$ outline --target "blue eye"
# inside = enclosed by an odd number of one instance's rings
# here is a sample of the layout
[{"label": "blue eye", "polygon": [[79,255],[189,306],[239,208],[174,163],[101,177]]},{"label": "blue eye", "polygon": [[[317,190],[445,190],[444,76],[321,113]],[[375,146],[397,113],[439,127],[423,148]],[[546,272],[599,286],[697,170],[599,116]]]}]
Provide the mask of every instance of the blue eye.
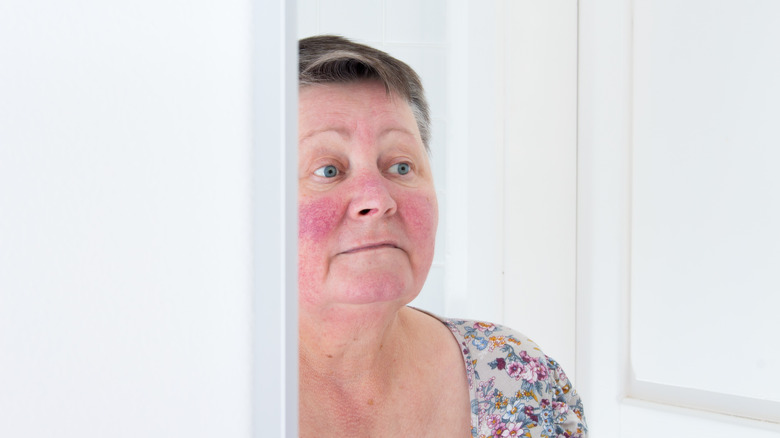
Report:
[{"label": "blue eye", "polygon": [[314,172],[315,175],[327,178],[331,178],[336,177],[339,173],[338,169],[332,165],[328,165],[317,169]]},{"label": "blue eye", "polygon": [[409,163],[398,163],[390,167],[390,172],[392,173],[396,173],[401,175],[405,175],[409,173],[411,170],[411,168]]}]

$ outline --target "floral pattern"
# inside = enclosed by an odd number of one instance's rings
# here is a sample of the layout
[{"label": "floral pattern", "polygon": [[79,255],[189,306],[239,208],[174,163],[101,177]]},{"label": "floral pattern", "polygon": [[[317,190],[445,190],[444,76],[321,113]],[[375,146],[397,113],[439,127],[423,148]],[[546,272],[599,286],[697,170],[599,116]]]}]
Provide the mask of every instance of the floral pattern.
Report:
[{"label": "floral pattern", "polygon": [[464,320],[442,319],[460,343],[466,366],[471,395],[472,437],[582,438],[587,437],[587,428],[581,399],[558,363],[542,353],[536,344],[519,333],[495,324]]}]

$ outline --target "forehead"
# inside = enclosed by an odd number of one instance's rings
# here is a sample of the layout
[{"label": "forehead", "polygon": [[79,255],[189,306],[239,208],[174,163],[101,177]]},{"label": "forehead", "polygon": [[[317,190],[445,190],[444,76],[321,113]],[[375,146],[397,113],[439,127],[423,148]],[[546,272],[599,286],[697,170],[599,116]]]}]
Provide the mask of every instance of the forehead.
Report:
[{"label": "forehead", "polygon": [[303,140],[321,131],[334,131],[349,134],[359,129],[372,131],[393,130],[404,130],[419,140],[420,136],[414,116],[408,103],[396,94],[387,92],[383,84],[375,81],[340,84],[319,84],[302,87],[299,92],[299,139]]}]

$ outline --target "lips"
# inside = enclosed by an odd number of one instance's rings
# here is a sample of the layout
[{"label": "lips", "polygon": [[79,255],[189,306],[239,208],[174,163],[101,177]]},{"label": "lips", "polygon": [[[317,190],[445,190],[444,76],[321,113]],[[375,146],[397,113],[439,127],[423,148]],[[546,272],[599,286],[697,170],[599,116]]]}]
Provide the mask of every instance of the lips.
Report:
[{"label": "lips", "polygon": [[342,252],[342,254],[349,254],[361,252],[365,251],[369,251],[381,249],[398,249],[398,246],[391,242],[378,242],[380,243],[375,243],[363,245],[358,246]]}]

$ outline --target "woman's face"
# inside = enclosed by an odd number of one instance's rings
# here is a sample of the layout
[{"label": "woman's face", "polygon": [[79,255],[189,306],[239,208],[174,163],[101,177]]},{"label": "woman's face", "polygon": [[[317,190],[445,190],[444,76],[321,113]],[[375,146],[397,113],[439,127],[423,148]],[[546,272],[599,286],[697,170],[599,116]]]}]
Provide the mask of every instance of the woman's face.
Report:
[{"label": "woman's face", "polygon": [[438,216],[437,203],[430,166],[412,111],[405,101],[393,94],[389,95],[378,81],[347,84],[315,85],[301,88],[299,98],[299,286],[301,306],[326,306],[338,304],[368,304],[393,301],[407,304],[421,291],[432,261]]}]

